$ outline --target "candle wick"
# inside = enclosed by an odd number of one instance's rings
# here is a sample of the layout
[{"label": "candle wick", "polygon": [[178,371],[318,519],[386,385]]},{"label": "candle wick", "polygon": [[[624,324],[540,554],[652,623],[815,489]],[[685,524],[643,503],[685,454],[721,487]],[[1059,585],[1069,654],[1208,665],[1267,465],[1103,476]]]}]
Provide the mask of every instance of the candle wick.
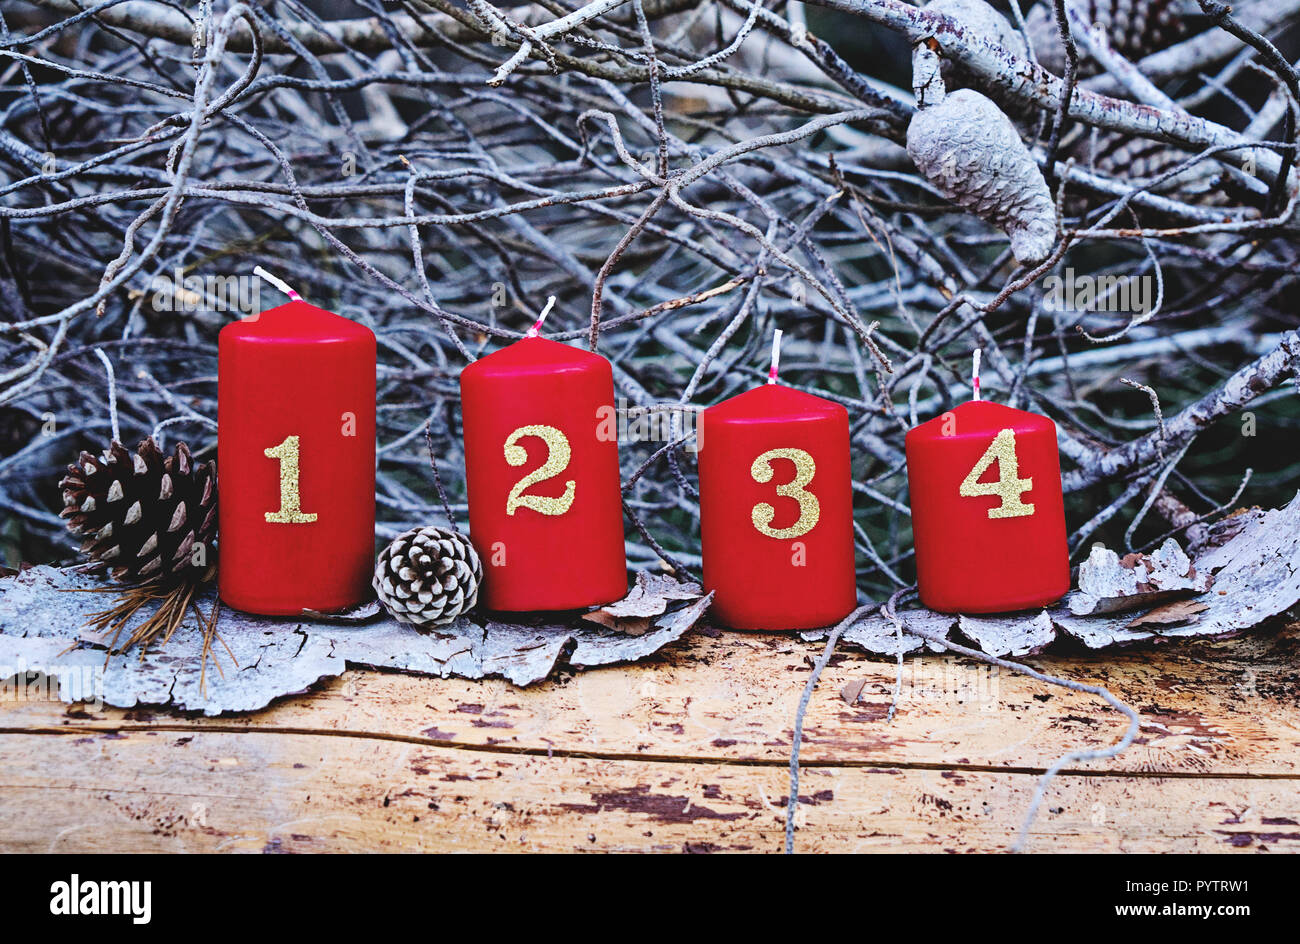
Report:
[{"label": "candle wick", "polygon": [[526,332],[525,337],[537,337],[540,335],[541,327],[552,309],[556,301],[556,296],[549,296],[546,304],[539,317],[530,329]]},{"label": "candle wick", "polygon": [[780,347],[783,330],[777,329],[774,333],[771,363],[767,384],[775,384],[777,381],[780,351]]},{"label": "candle wick", "polygon": [[972,375],[973,387],[973,400],[978,402],[981,398],[980,387],[980,364],[982,352],[982,348],[975,348],[973,355],[973,371]]},{"label": "candle wick", "polygon": [[303,301],[302,297],[285,282],[263,268],[259,265],[254,268],[254,273],[282,292],[293,301]]}]

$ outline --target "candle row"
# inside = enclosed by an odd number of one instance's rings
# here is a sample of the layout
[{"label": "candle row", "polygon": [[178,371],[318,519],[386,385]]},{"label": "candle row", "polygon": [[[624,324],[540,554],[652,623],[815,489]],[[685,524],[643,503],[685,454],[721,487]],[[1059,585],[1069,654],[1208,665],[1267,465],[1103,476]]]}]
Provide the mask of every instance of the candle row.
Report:
[{"label": "candle row", "polygon": [[[220,593],[236,609],[270,615],[342,609],[366,598],[373,562],[376,343],[369,329],[295,298],[291,302],[224,328],[219,339]],[[460,378],[471,539],[487,571],[481,599],[493,611],[578,609],[617,600],[628,592],[617,438],[599,418],[614,415],[613,369],[604,357],[539,337],[540,319],[526,337],[465,367]],[[703,575],[717,622],[741,629],[801,629],[834,624],[857,605],[849,416],[842,405],[777,383],[776,346],[769,382],[703,411],[698,432]],[[920,596],[925,605],[944,612],[994,612],[1042,605],[1058,599],[1070,586],[1056,431],[1051,419],[978,399],[911,429],[905,441]]]}]

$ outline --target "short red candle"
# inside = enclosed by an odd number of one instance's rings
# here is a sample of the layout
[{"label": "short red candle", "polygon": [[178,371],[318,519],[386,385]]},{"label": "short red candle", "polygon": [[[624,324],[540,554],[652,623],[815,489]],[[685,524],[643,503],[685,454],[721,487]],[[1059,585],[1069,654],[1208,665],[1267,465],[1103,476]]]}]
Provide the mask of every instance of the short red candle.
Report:
[{"label": "short red candle", "polygon": [[720,623],[738,629],[804,629],[834,624],[854,610],[856,598],[848,411],[843,406],[772,382],[734,397],[703,411],[699,449],[700,504],[704,586],[715,593],[711,612]]},{"label": "short red candle", "polygon": [[608,361],[599,355],[539,337],[527,337],[465,367],[460,379],[471,540],[486,566],[482,599],[489,610],[510,611],[573,609],[616,601],[628,593],[612,369]]},{"label": "short red candle", "polygon": [[924,605],[939,612],[978,613],[1010,611],[1046,605],[1059,599],[1069,590],[1070,577],[1056,430],[1050,418],[987,401],[970,401],[911,430],[905,439],[919,594]]},{"label": "short red candle", "polygon": [[301,301],[294,301],[224,327],[219,336],[219,587],[222,600],[236,609],[268,615],[300,613],[305,607],[326,612],[354,605],[367,598],[374,560],[376,340],[369,328]]}]

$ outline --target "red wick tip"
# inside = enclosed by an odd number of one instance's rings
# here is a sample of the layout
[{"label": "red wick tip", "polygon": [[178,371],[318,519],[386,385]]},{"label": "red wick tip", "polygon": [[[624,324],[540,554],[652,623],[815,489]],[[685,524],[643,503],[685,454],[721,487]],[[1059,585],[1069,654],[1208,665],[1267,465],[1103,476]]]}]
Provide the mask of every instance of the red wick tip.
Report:
[{"label": "red wick tip", "polygon": [[767,384],[775,384],[777,381],[781,341],[783,332],[779,329],[774,331],[771,362]]},{"label": "red wick tip", "polygon": [[550,296],[545,307],[538,318],[530,329],[525,333],[525,337],[536,337],[540,336],[541,328],[554,305],[556,301],[555,296]]}]

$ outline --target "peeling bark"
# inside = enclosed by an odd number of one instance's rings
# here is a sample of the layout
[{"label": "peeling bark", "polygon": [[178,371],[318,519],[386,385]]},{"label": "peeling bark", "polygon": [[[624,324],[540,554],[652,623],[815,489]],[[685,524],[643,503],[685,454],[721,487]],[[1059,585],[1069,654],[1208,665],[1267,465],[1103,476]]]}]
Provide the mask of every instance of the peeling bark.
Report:
[{"label": "peeling bark", "polygon": [[[641,635],[632,636],[576,620],[517,623],[489,620],[483,625],[464,618],[425,634],[387,617],[371,621],[331,622],[261,617],[223,609],[218,630],[226,646],[217,645],[204,672],[201,633],[187,622],[162,649],[105,656],[104,640],[84,637],[80,631],[90,613],[104,607],[107,595],[83,591],[107,587],[96,579],[71,571],[41,565],[0,581],[0,672],[6,675],[37,668],[60,676],[60,697],[72,702],[81,693],[116,707],[158,705],[210,715],[261,710],[279,697],[303,692],[322,679],[341,675],[349,666],[365,666],[440,677],[501,677],[520,687],[543,681],[562,666],[577,669],[641,660],[681,638],[701,620],[712,596],[698,597],[680,609],[658,615]],[[77,690],[82,683],[94,685],[95,691]]]}]

